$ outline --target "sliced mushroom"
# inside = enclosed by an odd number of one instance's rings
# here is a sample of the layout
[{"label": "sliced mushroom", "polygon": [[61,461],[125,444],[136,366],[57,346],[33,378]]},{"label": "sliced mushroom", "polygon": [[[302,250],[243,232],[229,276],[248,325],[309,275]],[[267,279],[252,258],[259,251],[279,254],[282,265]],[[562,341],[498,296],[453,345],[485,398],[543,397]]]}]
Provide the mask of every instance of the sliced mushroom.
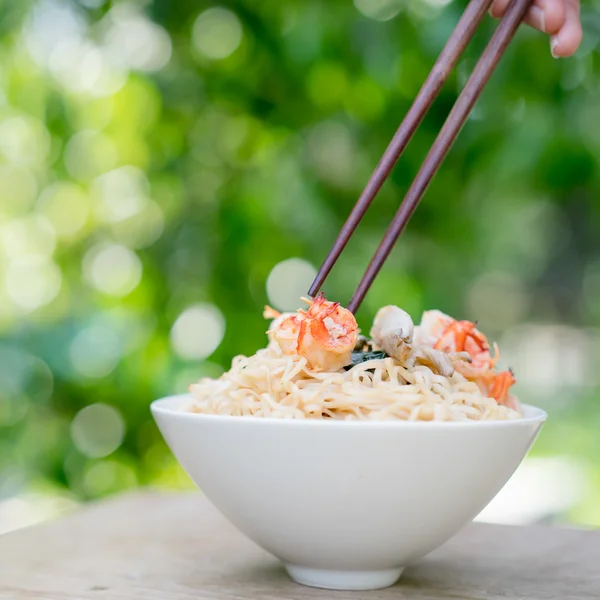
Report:
[{"label": "sliced mushroom", "polygon": [[451,357],[447,354],[443,352],[426,346],[422,346],[418,350],[414,357],[415,359],[415,363],[429,367],[434,372],[445,377],[451,377],[454,373],[455,369]]},{"label": "sliced mushroom", "polygon": [[448,353],[425,346],[420,346],[413,356],[416,364],[427,366],[434,372],[445,377],[450,377],[454,374],[455,368],[454,364],[458,361],[472,362],[471,356],[466,352],[458,352]]}]

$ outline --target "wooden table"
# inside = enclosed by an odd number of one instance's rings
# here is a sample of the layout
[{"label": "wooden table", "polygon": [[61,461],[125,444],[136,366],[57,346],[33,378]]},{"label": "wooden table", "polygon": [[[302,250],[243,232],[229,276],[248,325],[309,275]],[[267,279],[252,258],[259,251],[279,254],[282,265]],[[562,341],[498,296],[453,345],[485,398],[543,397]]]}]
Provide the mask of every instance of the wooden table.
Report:
[{"label": "wooden table", "polygon": [[441,548],[406,570],[398,585],[386,590],[370,592],[333,592],[302,587],[290,581],[277,561],[234,530],[200,494],[175,495],[152,493],[140,493],[93,505],[63,520],[4,535],[0,539],[0,599],[71,600],[187,600],[354,599],[445,599],[462,600],[518,598],[558,600],[600,598],[600,532],[595,532],[547,527],[514,527],[473,524]]}]

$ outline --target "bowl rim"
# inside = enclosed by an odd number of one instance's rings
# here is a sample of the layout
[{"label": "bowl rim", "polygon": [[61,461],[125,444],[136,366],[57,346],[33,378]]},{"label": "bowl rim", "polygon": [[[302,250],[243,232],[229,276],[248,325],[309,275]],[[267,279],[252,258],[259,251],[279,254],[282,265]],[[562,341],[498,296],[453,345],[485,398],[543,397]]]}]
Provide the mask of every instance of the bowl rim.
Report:
[{"label": "bowl rim", "polygon": [[465,421],[420,421],[392,420],[355,420],[313,419],[285,419],[274,417],[253,418],[246,416],[238,416],[194,413],[181,410],[173,405],[181,406],[184,401],[190,400],[194,397],[190,393],[170,395],[153,401],[150,406],[153,416],[161,415],[180,420],[193,420],[209,422],[250,423],[281,427],[357,427],[361,429],[372,428],[420,428],[431,429],[448,428],[452,429],[477,428],[507,428],[524,426],[538,423],[543,424],[548,416],[545,410],[532,405],[522,404],[525,414],[524,418],[507,420]]}]

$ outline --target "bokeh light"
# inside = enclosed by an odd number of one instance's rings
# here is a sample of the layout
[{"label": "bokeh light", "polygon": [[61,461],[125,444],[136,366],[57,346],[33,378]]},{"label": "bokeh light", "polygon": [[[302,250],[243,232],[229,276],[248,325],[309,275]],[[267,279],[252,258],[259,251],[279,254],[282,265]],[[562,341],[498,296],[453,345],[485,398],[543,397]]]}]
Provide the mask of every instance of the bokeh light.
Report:
[{"label": "bokeh light", "polygon": [[91,464],[87,469],[84,475],[83,486],[87,494],[91,497],[96,497],[105,495],[118,490],[124,490],[135,487],[138,484],[135,472],[131,467],[115,460],[107,459]]},{"label": "bokeh light", "polygon": [[101,243],[90,248],[83,258],[83,269],[86,279],[94,288],[108,295],[119,297],[125,296],[135,289],[141,280],[142,272],[141,262],[137,255],[128,248],[117,244]]},{"label": "bokeh light", "polygon": [[91,458],[100,458],[110,455],[121,445],[125,432],[125,423],[119,411],[114,407],[101,403],[97,403],[87,406],[78,412],[71,423],[71,437],[77,449],[84,455]]},{"label": "bokeh light", "polygon": [[50,222],[42,216],[34,214],[33,215],[13,220],[0,227],[0,246],[4,255],[10,259],[16,259],[33,256],[40,256],[47,257],[53,255],[56,243],[55,232]]},{"label": "bokeh light", "polygon": [[115,146],[108,137],[100,133],[92,131],[84,131],[76,134],[67,143],[64,155],[65,166],[70,176],[77,180],[87,181],[111,169],[115,164],[117,158]]},{"label": "bokeh light", "polygon": [[192,306],[184,310],[176,320],[171,329],[170,335],[171,343],[175,352],[184,359],[192,360],[205,358],[211,355],[222,341],[225,331],[225,320],[221,312],[213,305],[204,303]]},{"label": "bokeh light", "polygon": [[66,40],[55,47],[48,59],[48,68],[57,80],[67,89],[74,92],[88,92],[93,90],[102,76],[105,69],[104,59],[100,50],[90,42],[72,39]]},{"label": "bokeh light", "polygon": [[137,214],[116,222],[112,224],[111,229],[115,240],[120,243],[134,249],[144,248],[153,244],[161,235],[164,229],[164,218],[163,211],[155,201],[148,200]]},{"label": "bokeh light", "polygon": [[354,0],[355,7],[366,17],[380,21],[386,21],[391,19],[397,15],[401,10],[407,6],[409,0]]},{"label": "bokeh light", "polygon": [[69,240],[75,237],[84,229],[91,211],[91,205],[89,197],[81,187],[71,182],[56,182],[44,189],[40,195],[38,202],[38,211],[43,214],[59,237]]},{"label": "bokeh light", "polygon": [[302,259],[298,258],[292,258],[283,261],[274,266],[268,276],[266,285],[268,298],[271,305],[275,308],[281,311],[295,311],[299,306],[301,297],[305,296],[316,275],[316,270],[313,265]]},{"label": "bokeh light", "polygon": [[343,65],[332,62],[324,62],[322,63],[317,63],[309,73],[307,79],[307,90],[313,102],[320,107],[324,109],[333,109],[341,105],[348,96],[350,84],[348,76]]},{"label": "bokeh light", "polygon": [[192,46],[200,56],[210,59],[216,60],[225,58],[232,54],[239,46],[242,40],[243,32],[241,24],[236,14],[229,9],[218,7],[214,7],[201,12],[194,23],[192,33]]},{"label": "bokeh light", "polygon": [[85,17],[70,3],[47,0],[35,4],[24,26],[23,31],[26,45],[29,51],[38,64],[45,65],[55,48],[65,41],[82,40],[85,29]]},{"label": "bokeh light", "polygon": [[5,277],[6,292],[8,296],[17,307],[26,312],[32,311],[48,304],[57,296],[61,288],[62,275],[59,267],[49,259],[43,256],[27,256],[10,262]]},{"label": "bokeh light", "polygon": [[14,215],[20,215],[27,211],[34,203],[37,192],[37,182],[30,170],[25,167],[10,164],[0,165],[0,189],[2,189],[2,204],[3,212]]},{"label": "bokeh light", "polygon": [[454,0],[425,0],[427,4],[428,4],[433,7],[439,7],[437,8],[443,7],[451,3]]},{"label": "bokeh light", "polygon": [[117,365],[121,356],[121,344],[115,332],[105,326],[93,325],[78,332],[70,345],[69,354],[72,365],[77,373],[88,378],[99,378],[109,375]]},{"label": "bokeh light", "polygon": [[87,8],[96,9],[101,7],[106,4],[107,0],[77,0],[81,5]]},{"label": "bokeh light", "polygon": [[133,166],[126,166],[111,171],[98,178],[93,182],[92,189],[93,196],[96,202],[96,210],[101,219],[107,222],[118,222],[133,216],[140,212],[148,201],[147,197],[149,190],[148,182],[143,172]]},{"label": "bokeh light", "polygon": [[45,0],[34,4],[33,9],[23,31],[26,45],[33,59],[50,73],[60,85],[70,92],[100,96],[108,96],[119,90],[125,82],[127,64],[109,65],[111,48],[99,46],[96,42],[97,36],[86,36],[86,21],[82,12],[72,3]]},{"label": "bokeh light", "polygon": [[95,213],[100,220],[111,225],[114,239],[118,242],[131,248],[141,248],[152,244],[159,238],[163,230],[164,222],[163,212],[158,204],[150,198],[150,185],[144,173],[138,168],[131,166],[125,166],[111,171],[94,180],[91,187]]},{"label": "bokeh light", "polygon": [[[0,427],[9,427],[15,425],[24,418],[29,410],[34,406],[43,406],[47,404],[51,396],[54,385],[54,380],[51,370],[43,360],[17,348],[6,345],[0,345],[0,388],[2,392],[0,396]],[[2,494],[2,488],[0,484],[0,497]]]},{"label": "bokeh light", "polygon": [[171,38],[165,29],[151,21],[135,9],[133,3],[123,3],[111,9],[107,18],[106,31],[103,42],[105,49],[105,54],[111,64],[121,68],[127,68],[140,71],[153,72],[162,69],[168,62],[171,56]]},{"label": "bokeh light", "polygon": [[50,148],[50,137],[43,123],[29,116],[13,116],[0,121],[0,152],[9,162],[19,165],[36,165],[41,163],[45,160]]},{"label": "bokeh light", "polygon": [[307,154],[314,170],[318,176],[327,182],[343,188],[354,187],[359,161],[354,139],[348,128],[341,123],[328,121],[320,124],[313,128],[307,140]]}]

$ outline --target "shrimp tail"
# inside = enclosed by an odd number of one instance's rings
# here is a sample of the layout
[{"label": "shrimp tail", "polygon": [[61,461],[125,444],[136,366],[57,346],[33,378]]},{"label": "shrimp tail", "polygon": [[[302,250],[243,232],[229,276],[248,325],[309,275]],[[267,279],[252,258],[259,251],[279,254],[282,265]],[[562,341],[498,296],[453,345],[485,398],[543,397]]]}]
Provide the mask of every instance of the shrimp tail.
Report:
[{"label": "shrimp tail", "polygon": [[268,319],[274,319],[280,317],[282,313],[274,309],[268,305],[265,305],[263,313],[263,318]]}]

